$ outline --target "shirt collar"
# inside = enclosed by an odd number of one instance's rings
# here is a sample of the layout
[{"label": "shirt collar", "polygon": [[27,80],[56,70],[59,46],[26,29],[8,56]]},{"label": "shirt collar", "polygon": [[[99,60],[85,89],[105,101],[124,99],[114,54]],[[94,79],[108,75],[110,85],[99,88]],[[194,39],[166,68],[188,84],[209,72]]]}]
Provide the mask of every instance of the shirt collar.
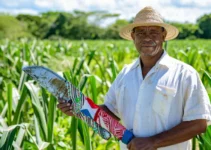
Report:
[{"label": "shirt collar", "polygon": [[[170,68],[172,65],[172,60],[171,62],[172,59],[171,58],[165,50],[164,51],[164,52],[161,57],[157,62],[155,65],[157,67],[162,66],[166,66],[164,67]],[[139,59],[138,57],[132,65],[131,69],[134,69],[139,66],[141,67],[140,61],[140,57]]]},{"label": "shirt collar", "polygon": [[171,58],[165,50],[164,51],[164,52],[159,60],[157,61],[156,66],[166,66],[168,68],[172,67],[172,63],[173,65],[172,60]]}]

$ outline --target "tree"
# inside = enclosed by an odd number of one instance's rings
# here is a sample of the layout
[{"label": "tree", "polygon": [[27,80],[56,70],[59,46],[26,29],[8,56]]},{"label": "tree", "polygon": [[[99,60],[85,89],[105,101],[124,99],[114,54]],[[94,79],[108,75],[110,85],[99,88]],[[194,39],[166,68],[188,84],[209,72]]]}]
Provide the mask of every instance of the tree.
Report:
[{"label": "tree", "polygon": [[14,16],[6,15],[2,14],[1,16],[0,14],[0,39],[7,38],[12,39],[19,38],[25,36],[29,36],[27,37],[31,36],[26,32],[26,28],[25,25],[20,23]]},{"label": "tree", "polygon": [[206,14],[204,15],[197,20],[197,22],[199,26],[199,27],[203,32],[201,36],[201,38],[207,38],[205,39],[211,38],[211,14]]},{"label": "tree", "polygon": [[103,38],[108,39],[121,39],[119,35],[119,32],[120,28],[130,23],[126,20],[120,19],[119,20],[115,20],[117,21],[113,24],[112,24],[106,28],[105,34],[104,34]]},{"label": "tree", "polygon": [[41,23],[41,17],[39,16],[30,15],[26,14],[20,14],[16,16],[16,19],[20,21],[20,22],[26,26],[28,32],[33,35],[33,36],[38,37],[40,36],[40,32],[39,31]]},{"label": "tree", "polygon": [[178,23],[172,22],[174,23],[169,23],[175,26],[179,29],[179,34],[177,38],[180,39],[184,39],[188,38],[191,39],[195,38],[194,39],[198,37],[200,37],[200,36],[202,32],[199,28],[198,25],[189,23]]},{"label": "tree", "polygon": [[51,24],[50,28],[47,32],[43,38],[49,38],[49,36],[54,35],[61,35],[62,28],[64,25],[66,21],[66,19],[65,15],[64,15],[61,13],[60,13],[55,21]]}]

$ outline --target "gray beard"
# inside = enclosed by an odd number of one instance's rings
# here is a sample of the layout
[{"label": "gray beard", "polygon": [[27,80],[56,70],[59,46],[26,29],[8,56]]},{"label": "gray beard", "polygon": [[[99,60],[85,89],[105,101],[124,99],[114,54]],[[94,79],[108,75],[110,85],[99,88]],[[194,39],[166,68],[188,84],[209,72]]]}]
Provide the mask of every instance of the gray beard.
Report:
[{"label": "gray beard", "polygon": [[158,47],[156,47],[155,50],[150,53],[145,53],[141,51],[140,50],[140,55],[145,56],[154,56],[159,52],[160,46]]}]

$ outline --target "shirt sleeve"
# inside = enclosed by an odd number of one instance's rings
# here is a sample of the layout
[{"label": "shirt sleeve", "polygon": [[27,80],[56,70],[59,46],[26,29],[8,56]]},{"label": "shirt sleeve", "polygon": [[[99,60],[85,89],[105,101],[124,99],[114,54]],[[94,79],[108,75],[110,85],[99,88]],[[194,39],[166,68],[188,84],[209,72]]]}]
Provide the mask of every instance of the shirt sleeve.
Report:
[{"label": "shirt sleeve", "polygon": [[115,81],[114,84],[113,82],[107,93],[105,96],[105,100],[104,98],[105,102],[104,100],[104,105],[106,105],[106,107],[118,117],[119,117],[118,111],[117,109],[117,105],[115,93],[115,83],[116,85]]},{"label": "shirt sleeve", "polygon": [[211,107],[209,97],[205,88],[201,81],[199,76],[197,72],[196,72],[188,75],[184,82],[186,88],[185,89],[185,105],[184,110],[183,121],[189,121],[199,119],[206,119],[208,123],[208,125],[211,124]]},{"label": "shirt sleeve", "polygon": [[126,66],[125,66],[117,76],[116,78],[110,87],[107,93],[104,98],[104,105],[112,112],[118,117],[120,118],[120,115],[118,111],[117,96],[116,98],[117,89],[120,85],[120,80],[123,78],[124,70]]}]

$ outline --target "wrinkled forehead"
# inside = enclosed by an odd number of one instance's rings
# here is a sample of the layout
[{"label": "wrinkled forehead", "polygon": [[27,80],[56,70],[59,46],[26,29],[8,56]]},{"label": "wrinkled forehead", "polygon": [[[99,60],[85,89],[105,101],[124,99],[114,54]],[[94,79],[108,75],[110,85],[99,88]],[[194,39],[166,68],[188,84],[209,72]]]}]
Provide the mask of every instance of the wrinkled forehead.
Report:
[{"label": "wrinkled forehead", "polygon": [[163,27],[159,26],[139,26],[134,28],[137,30],[156,30],[161,31]]}]

